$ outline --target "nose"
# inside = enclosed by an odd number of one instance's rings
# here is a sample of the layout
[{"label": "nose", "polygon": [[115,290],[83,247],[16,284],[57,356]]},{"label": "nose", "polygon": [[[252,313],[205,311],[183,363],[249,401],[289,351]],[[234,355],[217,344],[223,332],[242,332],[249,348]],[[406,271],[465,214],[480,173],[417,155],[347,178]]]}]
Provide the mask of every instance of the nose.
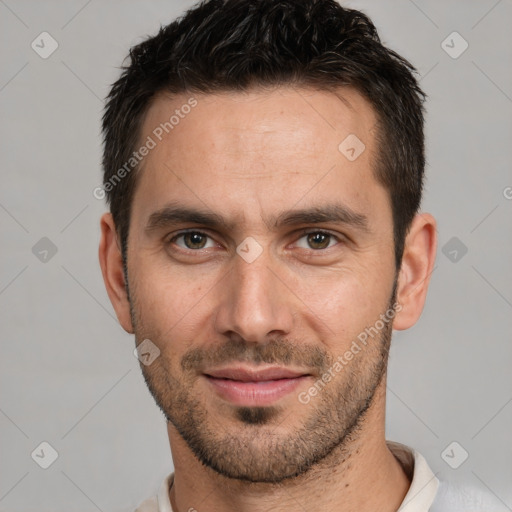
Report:
[{"label": "nose", "polygon": [[238,336],[249,342],[264,343],[268,341],[270,337],[281,336],[288,336],[292,330],[293,318],[293,295],[275,269],[271,267],[271,262],[264,251],[255,261],[249,263],[237,255],[234,259],[232,270],[226,275],[220,302],[216,313],[215,328],[217,332],[229,337]]}]

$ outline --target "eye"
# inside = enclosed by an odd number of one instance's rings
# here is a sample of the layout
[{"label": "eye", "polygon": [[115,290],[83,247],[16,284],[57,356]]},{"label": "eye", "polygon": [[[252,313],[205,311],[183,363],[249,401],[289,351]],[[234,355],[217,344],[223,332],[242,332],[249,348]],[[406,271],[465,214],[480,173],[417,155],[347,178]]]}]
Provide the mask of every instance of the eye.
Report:
[{"label": "eye", "polygon": [[[216,244],[212,238],[204,232],[198,231],[185,231],[177,234],[168,241],[169,244],[174,244],[184,250],[197,251],[216,247]],[[316,230],[317,231],[305,231],[301,233],[301,236],[296,243],[299,248],[308,250],[321,251],[332,247],[341,242],[340,238],[329,232]]]},{"label": "eye", "polygon": [[[197,231],[189,231],[187,232],[183,232],[175,236],[171,239],[169,241],[170,244],[175,243],[179,247],[183,249],[196,250],[205,249],[216,246],[212,239],[204,233]],[[183,244],[176,242],[181,239]],[[210,245],[208,246],[208,240],[210,238]]]},{"label": "eye", "polygon": [[[322,231],[308,231],[303,233],[297,244],[300,248],[317,251],[329,248],[335,245],[341,240],[334,235],[328,232]],[[305,242],[301,243],[301,240],[305,240]]]}]

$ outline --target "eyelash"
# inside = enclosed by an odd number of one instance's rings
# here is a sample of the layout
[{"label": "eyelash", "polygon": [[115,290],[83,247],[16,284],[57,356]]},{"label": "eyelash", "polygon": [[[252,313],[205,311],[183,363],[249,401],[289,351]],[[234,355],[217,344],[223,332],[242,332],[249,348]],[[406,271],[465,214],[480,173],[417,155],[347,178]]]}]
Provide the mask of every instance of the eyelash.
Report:
[{"label": "eyelash", "polygon": [[[299,232],[299,236],[298,240],[310,234],[320,234],[328,236],[340,243],[343,241],[341,236],[336,235],[328,231],[322,230],[306,229]],[[197,230],[191,229],[189,230],[181,231],[170,239],[166,243],[171,244],[181,237],[185,235],[190,233],[197,234],[204,236],[213,240],[213,238],[207,233]],[[324,249],[307,249],[313,253],[317,253],[324,252],[328,249],[332,248],[332,246]],[[203,249],[185,249],[180,247],[179,249],[186,251],[195,252],[199,252]]]}]

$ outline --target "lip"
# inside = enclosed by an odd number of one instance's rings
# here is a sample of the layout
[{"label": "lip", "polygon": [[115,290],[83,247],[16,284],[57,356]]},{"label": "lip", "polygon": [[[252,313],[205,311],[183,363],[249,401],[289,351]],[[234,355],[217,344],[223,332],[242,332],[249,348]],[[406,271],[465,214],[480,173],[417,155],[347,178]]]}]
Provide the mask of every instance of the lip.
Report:
[{"label": "lip", "polygon": [[229,367],[203,372],[208,376],[223,379],[228,379],[243,382],[255,382],[285,379],[290,379],[302,376],[307,374],[307,372],[295,371],[287,368],[279,367],[269,367],[260,369],[238,366],[234,367]]},{"label": "lip", "polygon": [[234,404],[242,406],[260,406],[269,405],[292,392],[301,384],[312,376],[304,372],[278,367],[272,367],[261,369],[256,369],[239,366],[212,370],[203,373],[206,379],[220,397]]}]

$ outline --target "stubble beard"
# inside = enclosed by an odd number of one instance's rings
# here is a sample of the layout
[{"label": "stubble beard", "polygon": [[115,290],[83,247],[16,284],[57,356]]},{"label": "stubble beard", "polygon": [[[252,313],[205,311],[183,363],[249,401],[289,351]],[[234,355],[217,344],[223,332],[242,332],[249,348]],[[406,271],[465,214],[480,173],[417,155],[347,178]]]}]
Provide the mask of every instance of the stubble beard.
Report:
[{"label": "stubble beard", "polygon": [[[237,361],[286,365],[296,363],[305,368],[314,368],[320,378],[333,366],[335,358],[322,348],[300,345],[284,339],[274,339],[265,344],[248,343],[230,340],[225,344],[207,351],[196,348],[185,353],[176,369],[176,362],[167,360],[164,353],[149,366],[140,365],[150,393],[168,421],[173,425],[196,457],[201,463],[228,478],[246,482],[278,484],[288,479],[300,476],[328,461],[334,466],[351,456],[351,447],[358,438],[377,391],[386,374],[388,356],[392,333],[392,322],[389,321],[374,339],[369,340],[362,350],[306,405],[296,401],[300,422],[293,421],[294,413],[282,406],[249,407],[231,406],[232,413],[226,418],[212,416],[211,404],[219,398],[194,395],[194,388],[199,374],[194,369],[205,363],[223,363]],[[130,300],[135,335],[137,344],[148,337],[159,347],[169,346],[169,340],[153,338],[138,314],[135,301]],[[394,292],[388,308],[393,308],[395,296]]]}]

